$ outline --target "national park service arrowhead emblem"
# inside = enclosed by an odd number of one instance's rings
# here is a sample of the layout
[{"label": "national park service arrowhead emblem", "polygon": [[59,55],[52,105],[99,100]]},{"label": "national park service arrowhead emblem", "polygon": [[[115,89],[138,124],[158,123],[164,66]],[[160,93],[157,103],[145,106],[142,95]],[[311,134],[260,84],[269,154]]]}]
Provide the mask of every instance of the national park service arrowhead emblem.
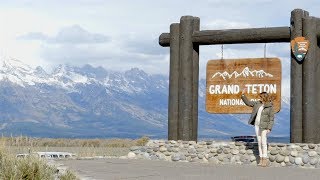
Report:
[{"label": "national park service arrowhead emblem", "polygon": [[301,62],[304,58],[308,50],[309,46],[309,41],[304,38],[306,37],[297,37],[291,41],[291,48],[293,53],[296,58],[296,60]]}]

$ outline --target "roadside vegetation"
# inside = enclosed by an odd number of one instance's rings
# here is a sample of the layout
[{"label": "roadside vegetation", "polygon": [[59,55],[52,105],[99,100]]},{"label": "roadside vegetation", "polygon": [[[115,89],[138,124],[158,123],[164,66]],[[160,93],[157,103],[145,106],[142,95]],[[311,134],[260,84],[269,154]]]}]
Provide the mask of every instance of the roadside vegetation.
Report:
[{"label": "roadside vegetation", "polygon": [[21,146],[42,147],[121,147],[142,146],[144,145],[148,142],[149,138],[145,136],[138,139],[116,139],[118,138],[110,139],[79,139],[57,138],[35,138],[23,136],[13,137],[5,137],[1,136],[0,140],[5,143],[6,146]]},{"label": "roadside vegetation", "polygon": [[18,158],[13,154],[7,151],[4,147],[3,142],[0,145],[0,179],[3,180],[40,180],[52,180],[56,179],[69,180],[73,180],[77,179],[75,175],[70,171],[68,171],[64,174],[58,174],[56,168],[52,166],[48,165],[46,161],[37,157],[30,156],[23,158]]},{"label": "roadside vegetation", "polygon": [[82,139],[54,138],[35,138],[23,136],[17,137],[0,137],[0,141],[2,141],[7,150],[16,154],[21,153],[26,153],[44,151],[58,151],[74,153],[77,157],[81,157],[108,156],[125,156],[129,153],[129,148],[133,146],[143,146],[148,142],[149,138],[144,136],[138,139]]}]

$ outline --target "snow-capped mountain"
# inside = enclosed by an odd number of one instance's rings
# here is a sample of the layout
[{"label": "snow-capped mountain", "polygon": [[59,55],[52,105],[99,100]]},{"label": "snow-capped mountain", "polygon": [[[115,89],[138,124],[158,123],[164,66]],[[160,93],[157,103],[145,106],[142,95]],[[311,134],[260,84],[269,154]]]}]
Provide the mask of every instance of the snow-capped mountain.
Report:
[{"label": "snow-capped mountain", "polygon": [[[167,133],[168,76],[159,75],[149,75],[136,67],[124,72],[109,71],[101,67],[93,67],[89,65],[78,67],[67,65],[59,65],[50,73],[46,72],[41,66],[34,68],[15,59],[5,59],[0,68],[0,130],[5,135],[21,135],[48,137],[139,137],[143,135],[166,137]],[[209,114],[205,112],[205,80],[201,79],[199,86],[199,137],[218,136],[246,134],[254,134],[254,130],[246,123],[249,115],[229,115]],[[281,112],[277,114],[276,128],[274,128],[273,135],[289,135],[289,104],[283,100]]]},{"label": "snow-capped mountain", "polygon": [[217,72],[211,77],[213,78],[218,77],[222,77],[225,81],[228,77],[228,79],[242,77],[246,78],[249,77],[256,77],[260,78],[267,77],[273,77],[273,75],[264,71],[265,70],[250,70],[250,68],[249,67],[245,67],[241,72],[242,73],[238,73],[237,71],[232,72],[231,74],[226,71],[222,72]]}]

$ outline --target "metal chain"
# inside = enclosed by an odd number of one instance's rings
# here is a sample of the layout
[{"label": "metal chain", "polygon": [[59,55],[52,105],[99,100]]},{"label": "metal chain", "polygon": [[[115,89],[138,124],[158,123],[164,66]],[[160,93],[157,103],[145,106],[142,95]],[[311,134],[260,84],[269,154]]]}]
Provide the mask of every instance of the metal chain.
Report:
[{"label": "metal chain", "polygon": [[221,50],[221,59],[223,59],[224,52],[223,45],[222,43]]},{"label": "metal chain", "polygon": [[[266,53],[267,43],[265,43],[264,46],[264,58],[266,58]],[[265,28],[266,28],[266,27],[265,26]]]},{"label": "metal chain", "polygon": [[266,58],[266,52],[267,44],[265,42],[264,49],[264,58]]}]

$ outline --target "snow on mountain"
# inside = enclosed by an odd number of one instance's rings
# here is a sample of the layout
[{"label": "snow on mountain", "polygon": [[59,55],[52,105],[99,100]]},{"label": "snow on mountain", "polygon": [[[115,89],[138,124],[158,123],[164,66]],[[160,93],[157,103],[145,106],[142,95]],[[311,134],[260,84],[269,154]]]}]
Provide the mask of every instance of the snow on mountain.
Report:
[{"label": "snow on mountain", "polygon": [[225,81],[227,77],[229,79],[230,79],[234,77],[235,78],[242,77],[246,78],[247,77],[257,77],[261,78],[266,77],[273,77],[273,75],[264,71],[265,70],[250,70],[249,67],[245,67],[242,71],[243,72],[239,73],[236,71],[232,72],[231,74],[226,71],[222,72],[216,72],[212,77],[212,78],[217,77],[215,76],[222,77]]},{"label": "snow on mountain", "polygon": [[[5,59],[0,68],[0,129],[5,134],[25,135],[47,137],[138,137],[144,135],[165,137],[167,133],[168,77],[161,75],[149,75],[136,67],[124,72],[116,72],[107,70],[101,67],[93,67],[89,65],[78,67],[67,65],[60,65],[50,73],[45,72],[40,66],[33,68],[15,59]],[[229,135],[250,134],[252,128],[246,124],[249,115],[232,115],[210,114],[205,111],[205,79],[200,79],[199,84],[199,136],[204,137],[222,135]],[[276,116],[276,127],[272,133],[279,135],[288,134],[289,130],[289,99],[284,98],[282,102],[282,109]],[[246,75],[249,71],[245,69],[242,74]]]}]

